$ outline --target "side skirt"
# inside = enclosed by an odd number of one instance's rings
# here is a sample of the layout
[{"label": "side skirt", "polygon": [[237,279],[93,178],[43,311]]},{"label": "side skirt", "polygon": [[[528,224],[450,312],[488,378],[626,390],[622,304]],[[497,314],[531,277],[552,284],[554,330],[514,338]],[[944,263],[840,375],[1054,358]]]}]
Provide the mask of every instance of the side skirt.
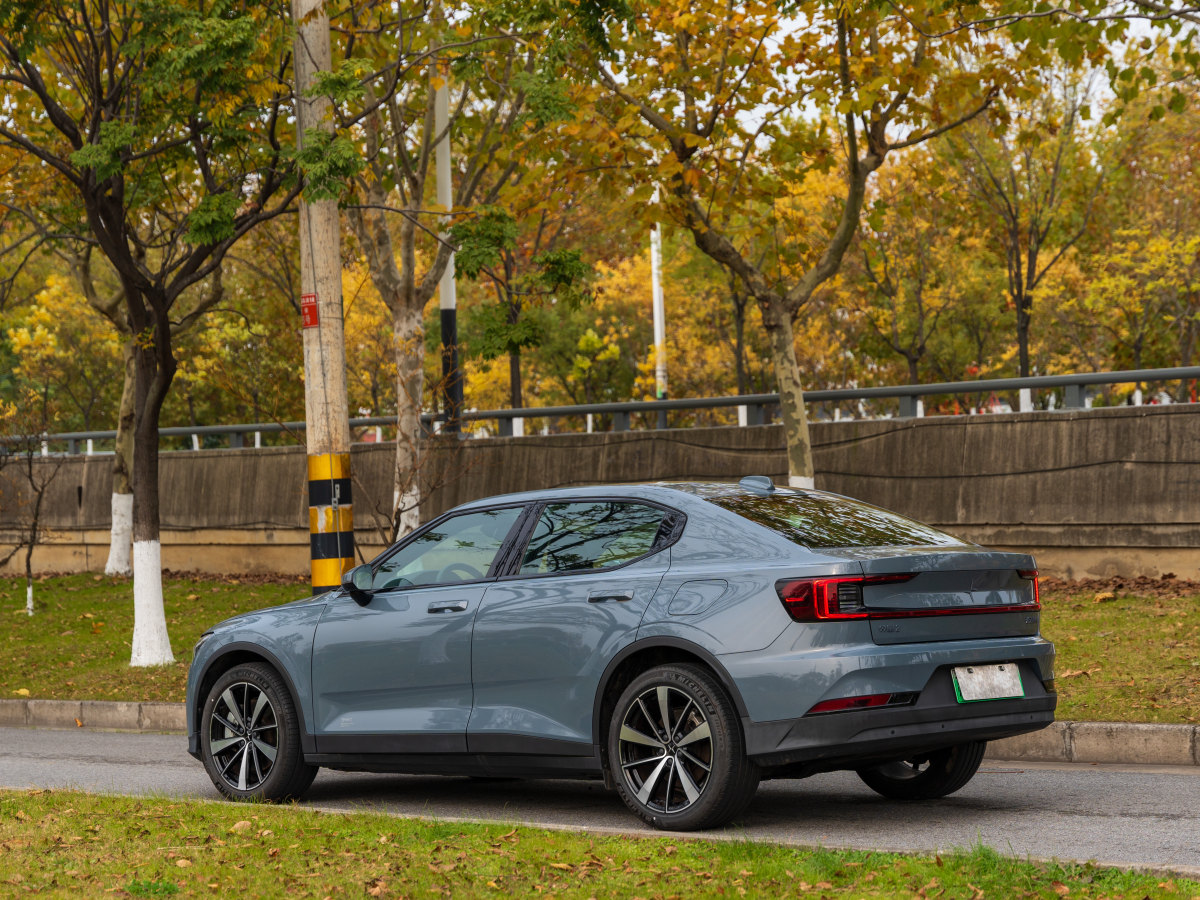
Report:
[{"label": "side skirt", "polygon": [[601,778],[602,772],[599,756],[568,756],[448,753],[430,754],[398,753],[305,753],[305,763],[337,770],[403,774],[420,774],[541,778]]}]

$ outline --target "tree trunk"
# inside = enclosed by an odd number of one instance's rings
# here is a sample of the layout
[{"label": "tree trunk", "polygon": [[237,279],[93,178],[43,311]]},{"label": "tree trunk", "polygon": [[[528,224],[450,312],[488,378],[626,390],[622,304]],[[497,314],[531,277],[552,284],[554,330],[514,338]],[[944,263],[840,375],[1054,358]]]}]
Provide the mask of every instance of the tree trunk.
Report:
[{"label": "tree trunk", "polygon": [[919,357],[913,354],[905,354],[908,366],[909,380],[910,384],[915,385],[920,384],[918,366]]},{"label": "tree trunk", "polygon": [[815,485],[810,437],[799,369],[795,354],[792,320],[780,303],[763,304],[763,319],[770,338],[785,432],[788,461],[788,485],[793,488],[812,489]]},{"label": "tree trunk", "polygon": [[747,393],[747,376],[745,360],[745,320],[747,300],[745,296],[735,294],[733,299],[734,309],[735,351],[736,382],[738,395],[743,395]]},{"label": "tree trunk", "polygon": [[109,554],[104,572],[110,576],[127,576],[131,574],[131,540],[133,508],[133,496],[131,482],[133,459],[136,366],[133,341],[129,340],[123,346],[124,371],[123,386],[120,403],[112,471],[113,475],[111,506],[112,511]]},{"label": "tree trunk", "polygon": [[397,373],[396,389],[397,405],[397,433],[395,467],[395,490],[392,540],[396,540],[415,529],[419,523],[421,493],[420,486],[420,442],[422,435],[420,417],[424,384],[424,336],[421,310],[397,304],[393,309],[394,355]]},{"label": "tree trunk", "polygon": [[174,375],[175,365],[171,351],[166,298],[159,298],[160,307],[154,321],[154,343],[136,348],[135,416],[133,448],[133,526],[134,626],[130,666],[166,665],[174,661],[167,629],[163,604],[159,504],[159,462],[158,431],[161,408]]},{"label": "tree trunk", "polygon": [[1033,300],[1032,295],[1025,291],[1020,291],[1016,298],[1017,331],[1018,345],[1019,377],[1029,377],[1031,370],[1029,348],[1029,335],[1032,304]]},{"label": "tree trunk", "polygon": [[519,409],[524,407],[521,376],[520,355],[520,349],[515,349],[509,355],[510,393],[510,408]]}]

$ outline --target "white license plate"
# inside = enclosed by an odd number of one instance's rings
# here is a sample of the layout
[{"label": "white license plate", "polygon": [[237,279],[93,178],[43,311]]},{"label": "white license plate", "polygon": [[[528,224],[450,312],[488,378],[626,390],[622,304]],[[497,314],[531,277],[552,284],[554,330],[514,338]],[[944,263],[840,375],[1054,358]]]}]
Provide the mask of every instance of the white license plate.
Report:
[{"label": "white license plate", "polygon": [[1018,665],[1010,663],[956,667],[951,670],[959,703],[1024,697]]}]

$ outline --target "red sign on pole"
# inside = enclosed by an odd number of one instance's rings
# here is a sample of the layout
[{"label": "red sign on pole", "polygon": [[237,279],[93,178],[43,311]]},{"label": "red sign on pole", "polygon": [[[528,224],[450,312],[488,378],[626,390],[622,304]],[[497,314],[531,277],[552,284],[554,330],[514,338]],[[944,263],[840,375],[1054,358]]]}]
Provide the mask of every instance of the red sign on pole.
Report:
[{"label": "red sign on pole", "polygon": [[302,324],[303,328],[311,328],[319,326],[319,314],[316,293],[306,293],[301,295],[301,304]]}]

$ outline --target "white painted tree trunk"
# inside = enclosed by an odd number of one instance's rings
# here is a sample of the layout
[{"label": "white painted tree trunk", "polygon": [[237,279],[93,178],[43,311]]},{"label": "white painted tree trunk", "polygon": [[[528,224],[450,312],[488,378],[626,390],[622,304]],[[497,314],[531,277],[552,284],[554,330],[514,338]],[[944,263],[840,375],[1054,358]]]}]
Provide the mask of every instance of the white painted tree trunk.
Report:
[{"label": "white painted tree trunk", "polygon": [[31,580],[27,580],[27,595],[26,612],[28,616],[33,616],[34,612],[33,597],[33,584]]},{"label": "white painted tree trunk", "polygon": [[815,486],[814,478],[794,475],[788,475],[788,487],[804,490],[813,490]]},{"label": "white painted tree trunk", "polygon": [[174,662],[164,613],[161,571],[161,546],[159,541],[134,541],[133,546],[133,562],[135,618],[130,666],[146,666],[165,665]]},{"label": "white painted tree trunk", "polygon": [[133,515],[133,495],[129,493],[120,493],[114,492],[111,497],[111,524],[109,556],[104,571],[107,576],[128,576],[131,572],[131,542]]}]

